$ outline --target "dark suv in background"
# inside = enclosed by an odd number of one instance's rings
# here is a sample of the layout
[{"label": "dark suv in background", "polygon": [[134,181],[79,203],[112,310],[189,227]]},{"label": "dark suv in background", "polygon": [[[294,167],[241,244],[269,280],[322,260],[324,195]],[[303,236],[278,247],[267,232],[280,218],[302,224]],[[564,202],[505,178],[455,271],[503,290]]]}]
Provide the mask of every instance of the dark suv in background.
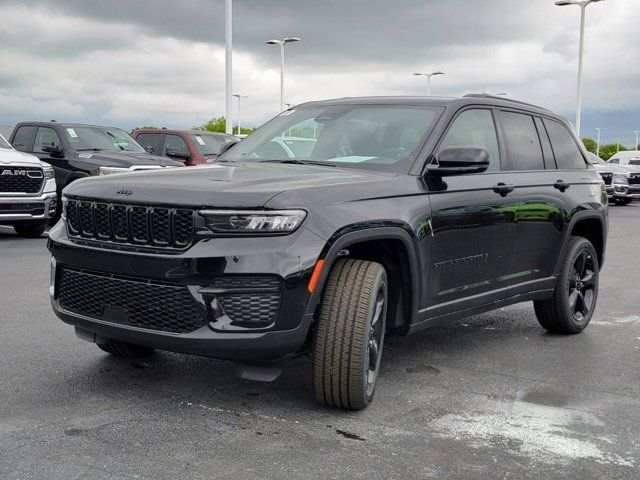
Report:
[{"label": "dark suv in background", "polygon": [[16,150],[30,153],[53,167],[59,196],[63,188],[79,178],[96,175],[101,175],[172,166],[181,168],[181,163],[163,157],[151,155],[125,131],[114,127],[66,123],[52,122],[22,122],[16,125],[10,137],[10,142]]},{"label": "dark suv in background", "polygon": [[228,134],[196,130],[143,129],[133,131],[133,137],[149,151],[155,154],[181,161],[188,166],[214,162],[227,142],[235,143],[240,140],[236,137]]},{"label": "dark suv in background", "polygon": [[[532,301],[540,324],[548,331],[577,334],[588,325],[596,305],[599,272],[604,260],[607,231],[607,199],[602,178],[586,160],[586,152],[564,119],[545,109],[508,99],[470,94],[463,98],[351,98],[302,104],[279,115],[222,155],[214,168],[185,169],[178,175],[159,171],[111,178],[79,180],[65,190],[63,221],[50,231],[49,248],[52,254],[52,306],[58,317],[75,327],[76,335],[115,355],[145,356],[157,348],[234,360],[239,376],[267,381],[276,377],[289,359],[302,352],[312,352],[315,396],[322,404],[353,409],[365,408],[373,398],[386,332],[408,334],[460,318],[519,302]],[[282,148],[282,135],[305,139],[309,145],[298,154]]]}]

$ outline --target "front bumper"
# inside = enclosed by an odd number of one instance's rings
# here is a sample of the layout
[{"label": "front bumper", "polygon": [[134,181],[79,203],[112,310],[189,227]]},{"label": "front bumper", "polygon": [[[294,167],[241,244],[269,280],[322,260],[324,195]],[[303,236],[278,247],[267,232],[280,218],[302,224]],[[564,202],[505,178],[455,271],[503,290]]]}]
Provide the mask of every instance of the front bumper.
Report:
[{"label": "front bumper", "polygon": [[[39,195],[0,195],[0,224],[10,224],[28,222],[46,221],[55,215],[56,209],[57,197],[54,180],[49,180],[47,183],[43,192]],[[53,187],[49,188],[50,183]]]},{"label": "front bumper", "polygon": [[610,198],[619,198],[636,199],[640,199],[640,185],[632,184],[633,185],[621,184],[614,184]]},{"label": "front bumper", "polygon": [[[247,362],[273,361],[289,357],[299,351],[307,338],[313,312],[306,311],[310,297],[307,286],[312,269],[324,245],[323,239],[303,228],[287,236],[242,238],[202,238],[185,252],[163,254],[119,251],[76,244],[66,236],[65,223],[61,222],[50,231],[49,248],[52,254],[51,299],[54,312],[63,321],[96,336],[96,342],[105,337],[165,350]],[[72,310],[61,296],[61,272],[70,271],[106,279],[131,283],[136,290],[148,283],[163,288],[181,289],[187,304],[192,302],[202,315],[202,324],[194,330],[183,332],[160,330],[132,322],[131,312],[122,312],[129,307],[121,303],[93,309],[87,295],[95,295],[95,302],[105,302],[100,289],[95,294],[88,288],[78,287],[92,314]],[[279,280],[279,303],[273,317],[267,323],[254,306],[243,309],[244,294],[251,296],[255,294],[233,290],[233,283],[224,290],[217,286],[220,279],[256,278],[265,276]],[[245,314],[242,322],[236,322],[219,305],[225,305],[221,295],[238,294],[232,308]],[[153,299],[138,297],[136,306],[139,318],[151,312]],[[254,323],[246,315],[258,317],[262,320]],[[165,310],[173,308],[172,304],[166,304]],[[160,317],[163,310],[156,310]]]}]

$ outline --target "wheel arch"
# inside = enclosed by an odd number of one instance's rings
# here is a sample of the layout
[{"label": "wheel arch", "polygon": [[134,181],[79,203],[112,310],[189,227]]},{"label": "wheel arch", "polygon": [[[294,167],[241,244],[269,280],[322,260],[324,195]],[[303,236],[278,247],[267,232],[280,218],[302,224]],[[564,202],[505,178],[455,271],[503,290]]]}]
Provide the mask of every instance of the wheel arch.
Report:
[{"label": "wheel arch", "polygon": [[562,251],[556,264],[555,273],[559,272],[561,262],[564,257],[567,247],[568,241],[571,236],[580,236],[590,241],[594,247],[597,254],[599,267],[602,268],[605,256],[606,240],[606,234],[607,230],[605,218],[603,214],[594,212],[579,212],[572,217],[565,234]]},{"label": "wheel arch", "polygon": [[423,282],[420,272],[417,250],[413,238],[408,231],[400,227],[375,227],[336,235],[328,242],[319,258],[323,263],[308,305],[307,313],[313,313],[318,306],[328,276],[335,261],[341,258],[350,258],[374,261],[383,264],[389,278],[390,296],[394,300],[389,303],[389,311],[392,317],[390,327],[395,328],[404,328],[413,323],[418,312],[418,304]]}]

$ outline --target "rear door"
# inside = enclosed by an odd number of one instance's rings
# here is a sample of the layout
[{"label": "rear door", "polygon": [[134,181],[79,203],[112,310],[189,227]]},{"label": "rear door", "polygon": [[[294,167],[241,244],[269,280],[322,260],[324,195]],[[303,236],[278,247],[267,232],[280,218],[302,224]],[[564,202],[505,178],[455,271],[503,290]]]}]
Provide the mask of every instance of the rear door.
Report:
[{"label": "rear door", "polygon": [[11,142],[13,147],[17,150],[25,152],[29,152],[31,148],[36,129],[36,127],[32,125],[22,125],[17,127],[17,129],[12,134]]},{"label": "rear door", "polygon": [[159,133],[148,133],[143,131],[136,136],[136,140],[151,153],[157,155],[161,154],[164,135]]},{"label": "rear door", "polygon": [[[554,283],[552,278],[572,206],[578,201],[572,196],[579,189],[580,177],[585,175],[586,163],[574,141],[572,150],[563,137],[558,136],[567,128],[554,120],[555,152],[545,126],[546,121],[539,116],[527,112],[515,111],[500,111],[500,121],[507,151],[507,168],[513,172],[516,178],[516,188],[513,196],[516,227],[516,252],[512,269],[513,281],[509,296],[552,287]],[[556,158],[561,158],[563,169],[557,169]],[[571,135],[567,132],[569,140]]]},{"label": "rear door", "polygon": [[514,252],[515,227],[510,188],[514,188],[515,180],[513,174],[501,170],[501,149],[494,119],[494,111],[490,108],[473,107],[463,110],[453,120],[436,149],[436,153],[449,146],[462,145],[483,147],[489,152],[490,166],[485,173],[444,177],[440,179],[427,177],[432,213],[430,227],[431,251],[430,279],[426,282],[428,303],[427,316],[433,317],[500,300],[506,296],[509,270]]}]

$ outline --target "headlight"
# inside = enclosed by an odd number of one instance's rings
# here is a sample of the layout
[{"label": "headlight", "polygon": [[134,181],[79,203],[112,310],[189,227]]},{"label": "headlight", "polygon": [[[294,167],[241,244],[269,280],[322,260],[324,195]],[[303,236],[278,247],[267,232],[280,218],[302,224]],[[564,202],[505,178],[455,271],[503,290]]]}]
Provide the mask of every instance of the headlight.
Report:
[{"label": "headlight", "polygon": [[126,173],[130,171],[128,168],[116,167],[99,167],[98,172],[99,175],[106,175],[113,174]]},{"label": "headlight", "polygon": [[219,210],[203,210],[198,213],[205,217],[207,227],[214,232],[223,233],[290,233],[296,230],[303,221],[306,216],[305,210],[241,211]]},{"label": "headlight", "polygon": [[616,184],[629,184],[628,179],[626,176],[622,175],[614,175],[613,179],[613,183]]},{"label": "headlight", "polygon": [[49,165],[43,165],[43,169],[44,179],[46,180],[55,178],[54,177],[54,168]]}]

